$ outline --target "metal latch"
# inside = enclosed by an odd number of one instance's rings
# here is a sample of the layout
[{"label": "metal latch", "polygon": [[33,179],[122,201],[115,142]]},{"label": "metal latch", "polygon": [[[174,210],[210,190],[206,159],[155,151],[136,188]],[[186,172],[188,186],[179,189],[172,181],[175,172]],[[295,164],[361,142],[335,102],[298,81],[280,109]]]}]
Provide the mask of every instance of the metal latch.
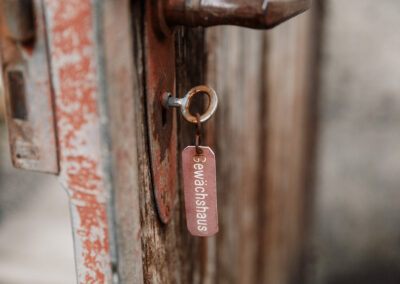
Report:
[{"label": "metal latch", "polygon": [[14,166],[20,168],[41,171],[55,174],[59,172],[56,136],[55,131],[55,119],[53,107],[53,99],[49,68],[47,49],[47,43],[44,20],[42,2],[29,0],[2,0],[0,9],[1,13],[1,44],[3,79],[5,88],[6,106],[6,118],[8,126],[11,155]]}]

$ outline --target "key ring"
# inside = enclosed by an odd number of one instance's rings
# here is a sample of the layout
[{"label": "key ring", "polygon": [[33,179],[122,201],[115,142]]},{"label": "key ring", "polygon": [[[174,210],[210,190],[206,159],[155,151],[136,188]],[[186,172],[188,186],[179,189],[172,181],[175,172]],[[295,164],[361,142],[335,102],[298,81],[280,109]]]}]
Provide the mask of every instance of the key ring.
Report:
[{"label": "key ring", "polygon": [[207,109],[200,117],[200,123],[204,123],[206,121],[213,115],[216,110],[218,104],[218,100],[216,92],[211,88],[207,86],[196,86],[190,90],[183,98],[175,98],[171,96],[171,93],[165,93],[164,95],[163,102],[164,106],[171,107],[175,107],[180,108],[182,114],[185,119],[189,122],[196,124],[198,121],[196,117],[191,114],[189,110],[191,101],[195,95],[200,93],[204,93],[208,96],[209,100],[209,104]]}]

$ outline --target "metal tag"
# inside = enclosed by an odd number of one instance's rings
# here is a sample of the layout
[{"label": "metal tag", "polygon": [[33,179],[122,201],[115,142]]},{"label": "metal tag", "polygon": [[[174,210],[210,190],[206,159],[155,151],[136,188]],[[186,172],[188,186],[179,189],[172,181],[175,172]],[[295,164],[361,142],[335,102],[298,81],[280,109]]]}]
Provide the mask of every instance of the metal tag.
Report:
[{"label": "metal tag", "polygon": [[218,232],[218,218],[217,207],[216,184],[216,173],[215,156],[212,150],[208,147],[200,146],[202,154],[196,154],[196,146],[187,146],[182,153],[182,168],[184,188],[184,192],[187,226],[190,233],[195,236],[210,237]]}]

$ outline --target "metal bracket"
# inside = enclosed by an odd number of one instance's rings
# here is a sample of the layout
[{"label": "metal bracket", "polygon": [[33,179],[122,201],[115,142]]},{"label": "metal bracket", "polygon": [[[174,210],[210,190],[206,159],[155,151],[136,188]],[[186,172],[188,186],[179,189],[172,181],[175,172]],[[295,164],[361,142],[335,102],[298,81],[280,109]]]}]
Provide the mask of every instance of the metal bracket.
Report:
[{"label": "metal bracket", "polygon": [[54,112],[53,107],[53,97],[50,79],[45,28],[42,3],[38,0],[34,1],[22,0],[18,1],[3,0],[0,8],[2,12],[1,19],[2,32],[1,49],[6,102],[6,117],[8,126],[11,157],[15,167],[46,172],[55,174],[59,172]]}]

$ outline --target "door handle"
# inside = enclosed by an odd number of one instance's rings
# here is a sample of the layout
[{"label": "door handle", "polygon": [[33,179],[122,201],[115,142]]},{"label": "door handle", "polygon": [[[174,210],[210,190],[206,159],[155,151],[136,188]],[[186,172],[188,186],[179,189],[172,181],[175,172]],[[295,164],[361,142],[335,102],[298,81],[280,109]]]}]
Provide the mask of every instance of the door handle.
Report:
[{"label": "door handle", "polygon": [[233,25],[257,29],[269,29],[309,9],[311,5],[311,0],[283,1],[255,0],[164,0],[158,2],[158,19],[161,29],[165,32],[167,27],[179,26],[180,25],[191,27],[196,27],[198,26],[207,27],[219,25]]}]

